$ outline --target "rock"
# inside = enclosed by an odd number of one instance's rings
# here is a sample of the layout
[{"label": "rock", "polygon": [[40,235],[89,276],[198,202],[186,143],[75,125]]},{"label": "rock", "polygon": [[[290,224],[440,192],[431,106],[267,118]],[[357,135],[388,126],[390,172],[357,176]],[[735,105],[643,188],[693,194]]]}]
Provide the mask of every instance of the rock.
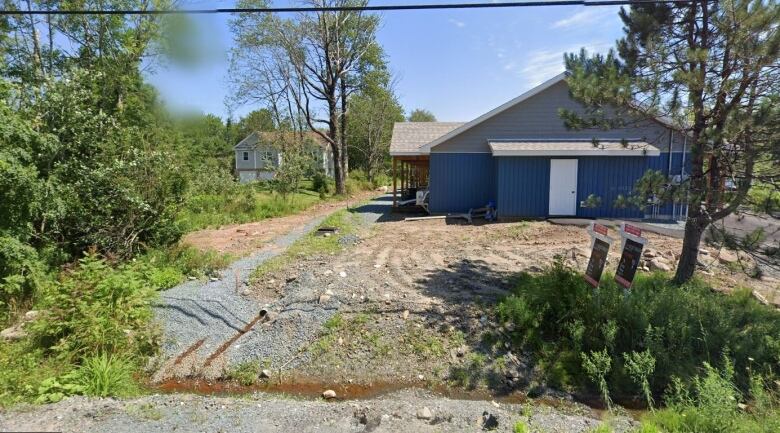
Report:
[{"label": "rock", "polygon": [[423,407],[417,411],[416,415],[418,419],[426,420],[430,420],[433,416],[433,415],[431,411],[428,407]]},{"label": "rock", "polygon": [[671,266],[664,259],[660,257],[656,257],[651,260],[648,267],[652,270],[657,270],[667,272],[671,271]]},{"label": "rock", "polygon": [[409,310],[404,310],[401,316],[402,318],[402,319],[406,320],[409,316],[410,313]]},{"label": "rock", "polygon": [[4,339],[6,340],[13,341],[20,340],[27,337],[27,333],[22,327],[20,323],[15,325],[1,331],[0,332],[0,339]]},{"label": "rock", "polygon": [[738,255],[730,250],[722,249],[718,255],[718,259],[721,263],[726,264],[736,263],[739,259]]},{"label": "rock", "polygon": [[381,268],[381,265],[379,264],[374,264],[374,266],[373,264],[374,268]]},{"label": "rock", "polygon": [[319,304],[324,304],[328,302],[331,298],[331,296],[326,294],[323,294],[319,296]]},{"label": "rock", "polygon": [[265,379],[270,378],[272,373],[271,371],[267,369],[263,369],[260,373],[260,377]]},{"label": "rock", "polygon": [[296,276],[291,276],[287,278],[286,279],[286,283],[291,283],[297,280],[298,277]]},{"label": "rock", "polygon": [[650,259],[654,258],[659,256],[658,251],[655,250],[650,248],[648,248],[643,251],[643,256]]},{"label": "rock", "polygon": [[331,399],[336,398],[337,395],[335,391],[333,390],[327,389],[329,390],[324,391],[322,395],[324,399]]},{"label": "rock", "polygon": [[702,248],[700,248],[699,252],[701,255],[708,256],[710,254],[709,250]]},{"label": "rock", "polygon": [[463,357],[467,351],[468,349],[465,345],[461,345],[461,346],[457,348],[457,352],[456,352],[458,357]]},{"label": "rock", "polygon": [[40,317],[41,312],[37,310],[30,310],[24,314],[23,320],[26,322],[34,321]]},{"label": "rock", "polygon": [[342,278],[346,277],[347,275],[345,271],[341,271],[340,273],[339,271],[339,276]]},{"label": "rock", "polygon": [[219,281],[219,278],[215,277],[210,277],[210,281],[213,282]]},{"label": "rock", "polygon": [[536,265],[530,265],[526,270],[527,272],[532,273],[539,273],[543,272],[543,269],[540,267]]},{"label": "rock", "polygon": [[485,430],[493,430],[497,429],[499,424],[498,422],[498,418],[494,415],[484,410],[482,417],[482,428]]}]

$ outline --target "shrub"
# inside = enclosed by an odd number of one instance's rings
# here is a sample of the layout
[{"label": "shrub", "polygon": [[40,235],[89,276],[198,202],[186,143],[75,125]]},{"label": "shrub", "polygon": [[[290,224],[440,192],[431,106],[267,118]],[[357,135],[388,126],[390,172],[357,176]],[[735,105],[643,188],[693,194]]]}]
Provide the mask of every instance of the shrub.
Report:
[{"label": "shrub", "polygon": [[152,318],[151,305],[155,292],[144,272],[127,264],[113,270],[104,260],[93,254],[87,254],[74,270],[66,272],[59,281],[46,290],[42,296],[41,305],[46,314],[32,324],[33,334],[43,346],[52,349],[61,359],[76,360],[98,353],[110,353],[116,356],[134,357],[152,354],[157,348],[157,335],[150,323]]},{"label": "shrub", "polygon": [[769,391],[761,376],[752,376],[752,385],[748,394],[744,395],[739,391],[734,381],[734,371],[729,361],[724,361],[724,368],[718,370],[705,363],[703,375],[694,377],[690,387],[685,386],[680,380],[675,380],[669,390],[666,399],[668,407],[651,414],[644,420],[639,433],[661,431],[671,433],[713,432],[732,433],[766,433],[780,431],[780,417],[777,396]]},{"label": "shrub", "polygon": [[[673,286],[663,274],[638,275],[631,290],[625,291],[606,274],[598,289],[591,288],[577,272],[557,263],[538,276],[521,275],[517,287],[497,306],[497,315],[502,322],[511,322],[515,325],[510,335],[513,344],[521,349],[534,351],[542,369],[554,385],[581,387],[594,385],[583,380],[588,376],[580,359],[582,353],[607,353],[612,366],[605,378],[609,390],[618,397],[660,395],[676,376],[689,381],[699,372],[704,361],[721,360],[725,352],[736,368],[735,381],[743,390],[750,384],[746,368],[751,367],[754,372],[767,373],[780,362],[780,312],[761,305],[753,299],[748,291],[739,291],[731,295],[714,293],[698,280],[683,286]],[[653,374],[643,374],[650,369],[650,358],[654,359]],[[634,353],[643,354],[639,360]]]}]

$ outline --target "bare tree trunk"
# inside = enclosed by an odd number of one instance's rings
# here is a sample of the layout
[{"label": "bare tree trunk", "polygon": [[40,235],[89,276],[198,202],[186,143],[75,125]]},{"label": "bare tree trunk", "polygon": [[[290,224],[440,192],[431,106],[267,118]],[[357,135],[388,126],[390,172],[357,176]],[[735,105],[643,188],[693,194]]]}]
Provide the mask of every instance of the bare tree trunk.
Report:
[{"label": "bare tree trunk", "polygon": [[675,276],[673,281],[677,284],[685,283],[693,277],[698,261],[699,247],[703,234],[707,226],[707,222],[702,222],[703,218],[700,215],[695,217],[689,217],[686,222],[682,249]]},{"label": "bare tree trunk", "polygon": [[341,92],[340,93],[341,110],[340,129],[340,138],[342,151],[340,165],[341,163],[341,168],[344,174],[344,178],[348,177],[349,168],[348,159],[347,130],[347,118],[348,100],[346,79],[342,76],[340,79]]},{"label": "bare tree trunk", "polygon": [[336,194],[342,195],[346,193],[345,182],[345,174],[341,163],[343,158],[342,153],[344,149],[339,138],[338,123],[338,114],[335,99],[328,100],[329,110],[329,120],[328,125],[329,129],[328,134],[331,139],[331,148],[333,153],[334,165],[334,176],[335,180]]}]

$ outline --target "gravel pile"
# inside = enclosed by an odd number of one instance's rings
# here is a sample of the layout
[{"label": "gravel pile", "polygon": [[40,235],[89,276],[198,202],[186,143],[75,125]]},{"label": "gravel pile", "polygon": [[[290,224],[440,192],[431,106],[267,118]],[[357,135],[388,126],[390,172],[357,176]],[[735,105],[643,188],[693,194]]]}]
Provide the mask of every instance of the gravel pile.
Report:
[{"label": "gravel pile", "polygon": [[354,234],[350,234],[340,237],[337,241],[339,245],[344,247],[353,245],[358,243],[360,240],[359,236],[358,236]]}]

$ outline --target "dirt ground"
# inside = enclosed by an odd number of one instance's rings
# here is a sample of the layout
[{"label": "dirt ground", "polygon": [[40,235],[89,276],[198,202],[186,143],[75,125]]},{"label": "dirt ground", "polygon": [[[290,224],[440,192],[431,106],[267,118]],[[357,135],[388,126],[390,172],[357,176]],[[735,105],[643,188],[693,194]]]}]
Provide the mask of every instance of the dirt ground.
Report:
[{"label": "dirt ground", "polygon": [[183,239],[183,243],[190,245],[202,250],[212,250],[237,256],[242,256],[262,247],[272,239],[290,232],[293,228],[301,226],[307,221],[315,217],[328,214],[338,209],[355,205],[377,195],[377,191],[365,191],[351,195],[348,199],[329,201],[317,204],[303,212],[283,217],[271,218],[256,222],[224,226],[213,229],[200,230],[187,234]]},{"label": "dirt ground", "polygon": [[[251,296],[261,302],[269,302],[285,292],[287,284],[304,280],[321,294],[320,302],[339,301],[339,315],[326,323],[320,337],[309,346],[307,356],[281,379],[300,381],[302,385],[314,383],[341,384],[348,393],[348,384],[373,384],[375,388],[394,389],[405,386],[445,389],[454,386],[466,390],[483,389],[506,395],[521,390],[532,395],[569,398],[539,382],[528,357],[500,346],[498,335],[504,331],[491,317],[491,307],[511,286],[513,277],[520,271],[538,272],[558,258],[573,267],[584,270],[589,256],[590,239],[583,227],[553,224],[545,221],[469,225],[458,220],[429,220],[409,222],[392,219],[369,226],[361,233],[359,242],[337,254],[324,257],[299,258],[287,268],[268,274],[251,288]],[[741,285],[754,288],[780,306],[780,297],[773,297],[776,280],[751,280],[732,263],[726,265],[718,259],[718,251],[707,249],[702,258],[702,273],[725,292]],[[682,240],[647,232],[649,255],[673,265]],[[613,271],[619,259],[619,243],[611,249],[606,269]]]}]

